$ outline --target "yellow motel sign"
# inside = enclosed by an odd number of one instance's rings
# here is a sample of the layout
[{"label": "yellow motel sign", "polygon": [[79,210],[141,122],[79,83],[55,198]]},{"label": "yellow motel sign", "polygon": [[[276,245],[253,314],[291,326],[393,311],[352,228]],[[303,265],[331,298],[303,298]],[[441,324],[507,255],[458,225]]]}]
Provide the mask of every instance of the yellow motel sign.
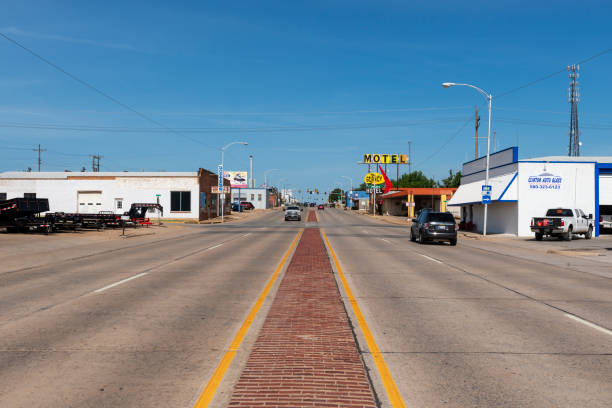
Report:
[{"label": "yellow motel sign", "polygon": [[365,175],[364,179],[364,183],[370,185],[384,184],[385,183],[384,178],[381,173],[369,173]]},{"label": "yellow motel sign", "polygon": [[407,155],[403,154],[364,154],[363,157],[364,157],[363,162],[367,164],[408,164],[408,159]]}]

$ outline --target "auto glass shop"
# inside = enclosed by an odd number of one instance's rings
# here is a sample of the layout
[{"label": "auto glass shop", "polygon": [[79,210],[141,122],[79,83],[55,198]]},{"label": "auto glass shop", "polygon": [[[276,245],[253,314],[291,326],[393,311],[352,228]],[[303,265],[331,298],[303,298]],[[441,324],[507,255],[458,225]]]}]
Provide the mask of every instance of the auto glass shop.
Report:
[{"label": "auto glass shop", "polygon": [[[580,209],[586,214],[592,214],[595,231],[595,237],[599,235],[599,216],[601,207],[612,205],[612,156],[602,157],[580,157],[552,156],[518,160],[518,147],[512,147],[490,155],[489,185],[491,186],[491,202],[488,207],[487,234],[512,234],[520,236],[531,236],[530,221],[532,217],[544,216],[548,208],[563,208]],[[482,187],[485,183],[486,156],[463,163],[461,185],[447,205],[461,207],[461,221],[467,228],[477,232],[482,232],[484,219],[484,206],[482,202]]]}]

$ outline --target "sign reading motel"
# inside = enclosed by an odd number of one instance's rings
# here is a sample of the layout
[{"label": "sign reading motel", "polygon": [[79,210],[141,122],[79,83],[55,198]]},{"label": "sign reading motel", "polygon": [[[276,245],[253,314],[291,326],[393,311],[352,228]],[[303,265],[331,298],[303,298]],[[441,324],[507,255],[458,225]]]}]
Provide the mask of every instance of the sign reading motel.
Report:
[{"label": "sign reading motel", "polygon": [[403,154],[364,154],[363,157],[364,157],[363,162],[367,164],[407,164],[408,160],[407,155]]}]

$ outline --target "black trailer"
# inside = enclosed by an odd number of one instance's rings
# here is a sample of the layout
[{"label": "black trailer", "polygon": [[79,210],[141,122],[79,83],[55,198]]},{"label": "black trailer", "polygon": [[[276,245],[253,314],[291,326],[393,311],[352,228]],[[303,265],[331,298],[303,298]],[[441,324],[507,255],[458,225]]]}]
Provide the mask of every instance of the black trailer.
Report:
[{"label": "black trailer", "polygon": [[44,230],[49,231],[51,226],[45,222],[45,218],[37,216],[41,213],[49,211],[49,203],[47,198],[13,198],[8,200],[0,200],[0,227],[3,227],[10,231]]}]

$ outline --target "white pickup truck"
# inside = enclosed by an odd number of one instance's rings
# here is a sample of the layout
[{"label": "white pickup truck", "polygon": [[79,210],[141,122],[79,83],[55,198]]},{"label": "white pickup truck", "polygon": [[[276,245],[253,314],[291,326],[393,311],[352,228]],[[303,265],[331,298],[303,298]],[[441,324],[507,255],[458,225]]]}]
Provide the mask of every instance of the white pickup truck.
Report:
[{"label": "white pickup truck", "polygon": [[601,205],[599,209],[600,210],[600,214],[599,221],[600,230],[608,230],[612,229],[612,205]]},{"label": "white pickup truck", "polygon": [[545,217],[534,217],[531,221],[531,231],[535,233],[535,237],[538,241],[542,240],[544,236],[555,236],[561,239],[571,240],[574,234],[583,234],[586,239],[591,239],[593,230],[593,218],[592,214],[587,215],[580,209],[557,208],[547,210]]}]

